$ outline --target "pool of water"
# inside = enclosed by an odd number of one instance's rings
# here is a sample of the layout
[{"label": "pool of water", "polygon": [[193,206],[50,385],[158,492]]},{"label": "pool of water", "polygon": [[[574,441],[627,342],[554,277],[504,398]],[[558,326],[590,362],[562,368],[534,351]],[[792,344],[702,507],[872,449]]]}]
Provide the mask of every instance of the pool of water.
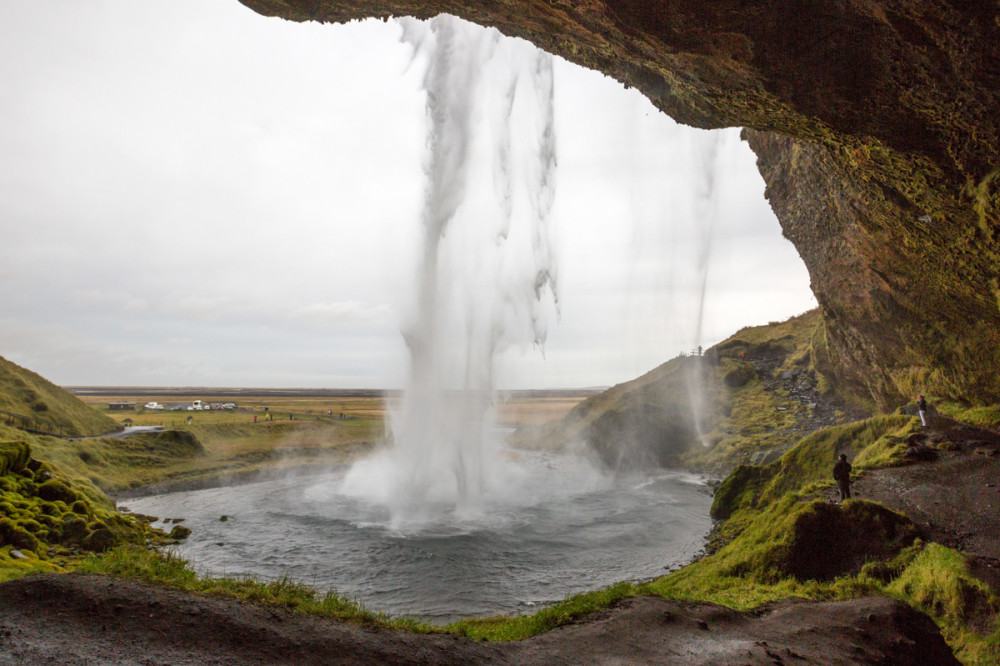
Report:
[{"label": "pool of water", "polygon": [[443,623],[463,617],[523,613],[581,591],[592,590],[618,581],[651,579],[687,562],[700,552],[709,529],[711,496],[701,478],[682,472],[657,470],[637,475],[606,475],[574,456],[518,453],[505,463],[516,470],[508,484],[470,506],[431,506],[408,512],[404,523],[387,508],[347,490],[348,467],[306,477],[299,476],[242,485],[163,494],[124,502],[130,510],[163,518],[181,518],[194,533],[176,549],[201,573],[216,575],[252,574],[263,578],[289,578],[360,601],[370,609]]}]

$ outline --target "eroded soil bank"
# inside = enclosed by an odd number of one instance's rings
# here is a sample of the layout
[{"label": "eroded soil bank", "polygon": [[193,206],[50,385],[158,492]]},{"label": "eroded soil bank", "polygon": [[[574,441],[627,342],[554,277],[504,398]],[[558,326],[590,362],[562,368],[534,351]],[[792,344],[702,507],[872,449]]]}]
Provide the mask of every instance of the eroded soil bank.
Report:
[{"label": "eroded soil bank", "polygon": [[870,598],[834,603],[790,601],[770,605],[751,613],[738,613],[714,604],[670,601],[654,597],[633,598],[548,633],[513,643],[482,643],[450,635],[423,635],[389,629],[365,627],[231,600],[184,594],[135,582],[100,576],[46,574],[0,584],[0,664],[355,664],[360,663],[425,664],[612,664],[635,663],[660,664],[942,664],[957,663],[931,619],[892,599]]}]

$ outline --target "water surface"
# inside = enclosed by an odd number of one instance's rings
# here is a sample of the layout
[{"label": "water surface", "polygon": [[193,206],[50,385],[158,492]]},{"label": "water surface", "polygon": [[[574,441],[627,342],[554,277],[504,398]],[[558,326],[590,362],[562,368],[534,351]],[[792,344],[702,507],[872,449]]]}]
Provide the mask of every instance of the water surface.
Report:
[{"label": "water surface", "polygon": [[519,454],[511,461],[506,484],[472,507],[424,507],[401,524],[389,509],[346,490],[347,467],[319,475],[272,480],[251,484],[166,494],[127,501],[130,510],[166,518],[182,518],[193,533],[177,550],[201,573],[216,575],[252,574],[263,578],[289,578],[360,601],[373,610],[443,622],[465,617],[525,612],[575,593],[596,589],[618,581],[651,579],[691,560],[701,549],[711,524],[708,512],[712,500],[702,480],[687,473],[658,470],[643,475],[609,476],[596,471],[580,458],[549,454]]}]

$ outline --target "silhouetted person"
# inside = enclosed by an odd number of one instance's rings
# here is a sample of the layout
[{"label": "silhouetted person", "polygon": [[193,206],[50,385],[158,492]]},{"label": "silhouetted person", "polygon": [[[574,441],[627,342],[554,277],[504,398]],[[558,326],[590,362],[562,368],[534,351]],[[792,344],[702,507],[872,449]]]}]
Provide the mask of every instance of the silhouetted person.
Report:
[{"label": "silhouetted person", "polygon": [[840,454],[839,459],[835,464],[833,468],[833,475],[839,489],[841,501],[850,498],[850,478],[851,466],[847,461],[846,454]]},{"label": "silhouetted person", "polygon": [[918,400],[917,405],[918,413],[920,417],[923,427],[927,427],[927,419],[926,415],[927,409],[927,404],[925,399],[923,395],[918,395]]}]

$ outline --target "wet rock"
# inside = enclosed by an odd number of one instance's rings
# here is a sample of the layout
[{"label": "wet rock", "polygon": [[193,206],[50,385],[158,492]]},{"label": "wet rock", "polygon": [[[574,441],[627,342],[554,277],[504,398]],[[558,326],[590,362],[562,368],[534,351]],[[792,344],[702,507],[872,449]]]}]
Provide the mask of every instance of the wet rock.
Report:
[{"label": "wet rock", "polygon": [[176,525],[169,533],[169,537],[172,539],[179,540],[187,538],[191,534],[191,530],[188,528],[180,525]]},{"label": "wet rock", "polygon": [[914,462],[921,461],[930,461],[937,460],[939,456],[938,452],[933,448],[923,445],[909,446],[904,453],[904,458],[908,461]]}]

